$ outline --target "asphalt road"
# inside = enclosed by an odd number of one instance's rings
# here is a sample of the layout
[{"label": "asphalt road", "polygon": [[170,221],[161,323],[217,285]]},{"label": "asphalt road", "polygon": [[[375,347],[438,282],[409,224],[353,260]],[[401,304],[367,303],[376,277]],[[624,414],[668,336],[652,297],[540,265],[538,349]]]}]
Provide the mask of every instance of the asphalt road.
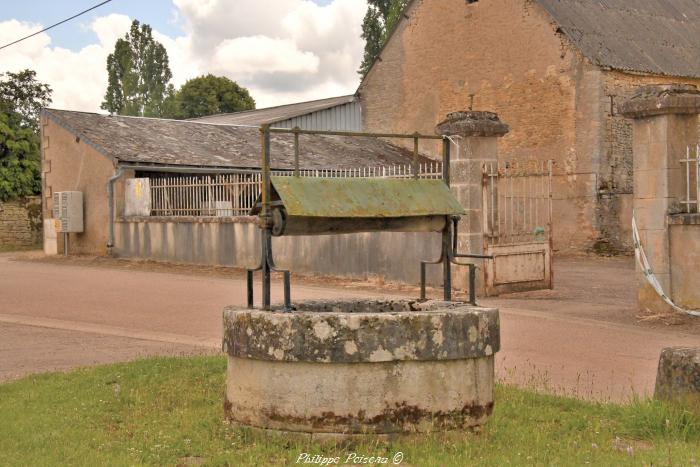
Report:
[{"label": "asphalt road", "polygon": [[[142,270],[14,260],[6,254],[0,256],[0,380],[40,371],[57,370],[159,354],[184,354],[219,349],[222,326],[221,311],[226,304],[245,304],[245,282],[238,278]],[[596,399],[624,400],[633,395],[652,392],[659,351],[667,345],[700,345],[700,336],[670,328],[645,328],[625,323],[623,319],[603,319],[607,306],[611,315],[629,305],[629,290],[616,301],[613,290],[597,302],[588,294],[566,298],[550,295],[484,301],[501,308],[502,348],[497,357],[497,377],[510,382]],[[334,284],[326,286],[296,283],[293,287],[294,299],[345,297],[365,297],[380,294]],[[281,288],[274,287],[273,300],[281,300]],[[572,287],[565,282],[559,286],[564,290]],[[614,267],[608,274],[620,276]]]}]

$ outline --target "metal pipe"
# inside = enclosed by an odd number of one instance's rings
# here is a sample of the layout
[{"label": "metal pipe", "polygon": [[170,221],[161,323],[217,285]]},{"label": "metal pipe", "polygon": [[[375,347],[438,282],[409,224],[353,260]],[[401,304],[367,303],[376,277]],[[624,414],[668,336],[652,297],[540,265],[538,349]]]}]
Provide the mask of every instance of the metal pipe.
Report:
[{"label": "metal pipe", "polygon": [[452,228],[451,223],[447,222],[442,235],[443,262],[443,284],[444,300],[448,302],[452,300],[452,288],[451,265],[451,236]]},{"label": "metal pipe", "polygon": [[262,195],[261,193],[262,208],[261,217],[263,221],[262,238],[262,303],[263,309],[269,311],[271,308],[271,271],[269,257],[271,254],[271,242],[270,195],[270,130],[269,125],[264,125],[260,127],[261,136],[262,158]]},{"label": "metal pipe", "polygon": [[68,232],[64,232],[63,234],[64,240],[64,256],[68,256],[69,254],[69,234]]},{"label": "metal pipe", "polygon": [[123,174],[123,168],[118,166],[116,174],[108,179],[107,187],[109,208],[108,213],[109,218],[108,221],[108,233],[107,254],[111,257],[114,244],[114,221],[115,217],[114,208],[114,184]]},{"label": "metal pipe", "polygon": [[[414,139],[414,148],[413,153],[412,164],[413,178],[418,180],[419,176],[419,165],[418,167],[419,161],[419,139],[417,135]],[[418,135],[417,131],[415,134]]]},{"label": "metal pipe", "polygon": [[450,166],[451,152],[450,142],[449,138],[445,137],[441,139],[443,139],[442,157],[442,170],[443,182],[450,188]]},{"label": "metal pipe", "polygon": [[289,271],[283,271],[284,295],[284,307],[285,311],[291,311],[291,276]]},{"label": "metal pipe", "polygon": [[[436,140],[443,139],[443,136],[437,135],[427,135],[416,133],[411,134],[393,133],[382,133],[360,132],[332,131],[328,130],[298,130],[298,134],[315,135],[338,136],[363,137],[386,138],[399,138],[412,139],[417,137],[421,139],[429,139]],[[270,133],[284,133],[286,134],[295,133],[295,129],[277,128],[269,128]]]},{"label": "metal pipe", "polygon": [[300,128],[298,126],[294,128],[294,176],[299,176],[299,132]]},{"label": "metal pipe", "polygon": [[254,290],[253,279],[254,281],[253,274],[253,270],[247,270],[247,308],[252,309],[254,306]]}]

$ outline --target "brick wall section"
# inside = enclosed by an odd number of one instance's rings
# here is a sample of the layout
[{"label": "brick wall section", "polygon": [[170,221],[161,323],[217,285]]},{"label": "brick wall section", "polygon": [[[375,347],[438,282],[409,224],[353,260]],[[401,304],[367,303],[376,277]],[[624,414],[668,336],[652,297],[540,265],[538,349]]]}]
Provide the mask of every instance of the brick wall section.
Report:
[{"label": "brick wall section", "polygon": [[574,253],[589,251],[612,252],[629,251],[631,204],[631,137],[629,124],[620,117],[610,117],[610,93],[622,95],[647,82],[700,82],[691,80],[638,76],[602,70],[586,60],[557,29],[550,16],[531,0],[489,0],[468,4],[462,0],[416,0],[373,68],[360,87],[364,129],[370,131],[431,132],[447,113],[468,108],[473,96],[474,110],[495,111],[511,128],[510,133],[499,141],[499,156],[502,160],[516,158],[551,159],[555,161],[553,187],[554,246],[556,251]]},{"label": "brick wall section", "polygon": [[21,248],[35,246],[39,244],[41,239],[41,204],[39,196],[20,200],[16,200],[7,202],[0,202],[0,249]]}]

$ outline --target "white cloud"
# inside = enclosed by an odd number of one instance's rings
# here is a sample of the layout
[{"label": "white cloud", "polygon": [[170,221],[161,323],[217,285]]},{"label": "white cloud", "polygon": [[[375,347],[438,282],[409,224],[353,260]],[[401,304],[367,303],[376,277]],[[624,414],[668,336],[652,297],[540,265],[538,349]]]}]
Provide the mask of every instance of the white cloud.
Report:
[{"label": "white cloud", "polygon": [[[154,30],[154,37],[167,48],[173,75],[173,84],[179,86],[189,79],[208,72],[226,76],[249,88],[259,107],[340,95],[354,92],[360,80],[356,72],[362,57],[361,23],[366,7],[366,0],[334,0],[328,5],[320,6],[309,0],[174,0],[178,20],[184,25],[185,33],[179,37],[170,37]],[[31,68],[37,71],[38,79],[51,85],[54,90],[54,107],[97,112],[107,85],[106,60],[116,40],[128,31],[132,19],[124,15],[112,14],[96,19],[89,27],[97,36],[99,41],[78,51],[74,51],[52,46],[50,36],[44,33],[22,43],[21,47],[10,47],[0,52],[0,72]],[[5,43],[40,29],[41,25],[10,20],[0,23],[0,43]]]},{"label": "white cloud", "polygon": [[242,76],[253,76],[258,72],[271,73],[317,73],[319,66],[319,58],[311,52],[304,52],[298,49],[293,41],[289,39],[273,39],[266,36],[254,36],[223,40],[217,47],[213,55],[212,65],[217,69],[226,71],[233,66],[236,73]]}]

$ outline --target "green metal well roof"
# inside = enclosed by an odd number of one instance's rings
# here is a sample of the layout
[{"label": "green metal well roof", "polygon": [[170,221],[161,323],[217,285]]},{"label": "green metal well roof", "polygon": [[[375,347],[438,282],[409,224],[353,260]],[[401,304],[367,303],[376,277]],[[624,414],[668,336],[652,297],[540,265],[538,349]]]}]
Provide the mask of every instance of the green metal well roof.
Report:
[{"label": "green metal well roof", "polygon": [[463,208],[442,180],[391,179],[387,178],[326,178],[283,176],[272,176],[271,184],[283,203],[289,216],[341,218],[388,218],[445,215],[464,215]]}]

